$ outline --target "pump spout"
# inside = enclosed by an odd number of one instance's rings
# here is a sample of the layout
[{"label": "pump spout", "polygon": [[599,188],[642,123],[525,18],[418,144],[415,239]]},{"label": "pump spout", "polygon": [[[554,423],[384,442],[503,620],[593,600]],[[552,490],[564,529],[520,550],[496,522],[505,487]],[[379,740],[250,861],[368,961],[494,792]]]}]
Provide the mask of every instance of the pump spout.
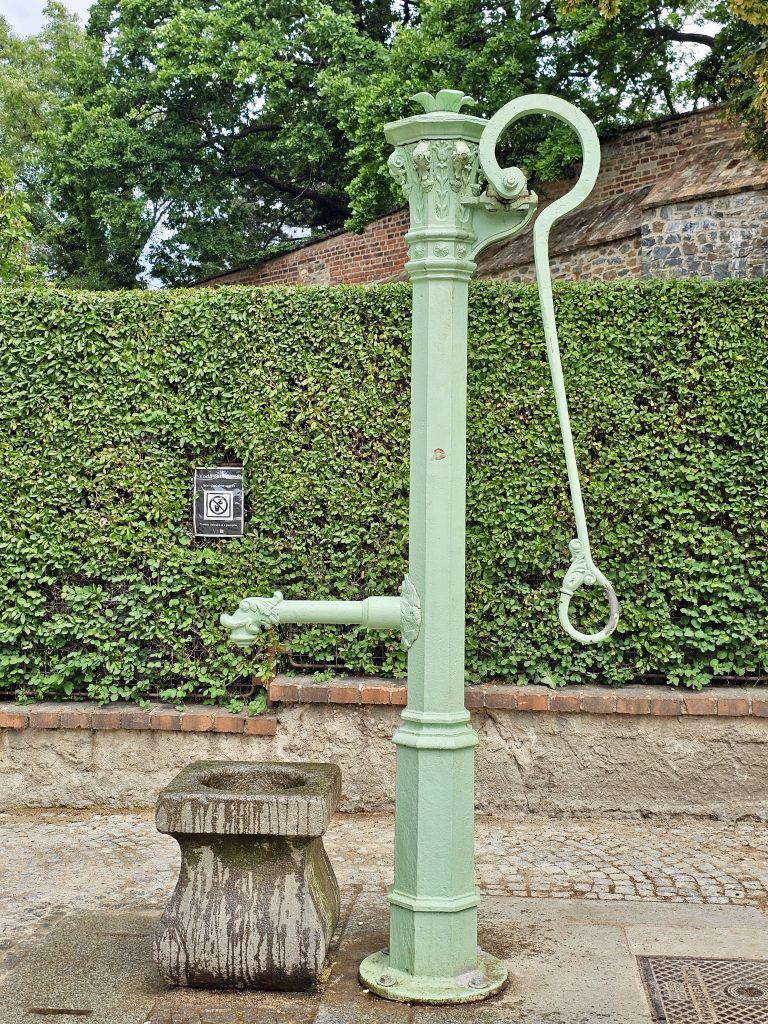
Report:
[{"label": "pump spout", "polygon": [[420,603],[412,582],[406,577],[401,588],[400,596],[372,596],[360,601],[286,601],[280,591],[275,591],[272,597],[248,597],[242,600],[234,614],[221,614],[220,623],[229,631],[231,642],[246,650],[253,646],[262,631],[280,623],[303,624],[358,624],[370,629],[400,629],[403,648],[407,649],[417,639],[421,622]]}]

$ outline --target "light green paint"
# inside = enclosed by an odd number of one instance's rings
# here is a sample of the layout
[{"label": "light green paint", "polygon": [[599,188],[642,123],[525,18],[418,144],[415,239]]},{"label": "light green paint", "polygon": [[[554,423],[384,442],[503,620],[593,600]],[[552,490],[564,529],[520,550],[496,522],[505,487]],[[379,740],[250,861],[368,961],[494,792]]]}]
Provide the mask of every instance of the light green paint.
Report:
[{"label": "light green paint", "polygon": [[[583,154],[582,170],[576,185],[564,196],[547,206],[536,219],[533,232],[535,265],[547,352],[560,424],[577,535],[570,543],[572,563],[563,581],[559,606],[559,619],[565,631],[584,645],[599,642],[612,634],[618,622],[619,606],[614,589],[592,560],[587,524],[575,454],[557,334],[548,250],[550,232],[555,223],[574,210],[590,195],[598,176],[601,158],[599,140],[593,125],[583,113],[565,101],[549,96],[526,96],[512,101],[501,108],[489,122],[480,142],[480,159],[489,179],[503,196],[518,187],[519,181],[497,166],[495,148],[500,136],[519,119],[536,114],[550,115],[570,125],[578,134]],[[592,585],[597,582],[603,587],[609,600],[609,617],[605,627],[595,634],[585,634],[572,625],[569,618],[569,605],[574,593],[583,585]]]},{"label": "light green paint", "polygon": [[591,562],[558,351],[547,255],[548,233],[555,221],[587,197],[599,167],[599,144],[589,120],[568,104],[551,97],[524,97],[504,107],[490,122],[458,113],[464,94],[444,91],[435,98],[417,96],[427,112],[386,126],[385,136],[396,148],[388,163],[410,203],[411,225],[406,237],[410,258],[405,266],[413,283],[413,323],[409,574],[422,599],[424,613],[421,634],[409,652],[408,703],[393,742],[397,745],[395,880],[390,896],[390,949],[366,958],[360,969],[361,982],[383,997],[416,1002],[457,1002],[489,996],[505,982],[504,965],[477,950],[477,894],[474,884],[474,747],[477,741],[464,706],[464,617],[466,356],[468,282],[475,268],[474,257],[491,243],[518,234],[531,221],[537,202],[520,170],[500,167],[494,154],[500,134],[522,115],[549,113],[575,126],[585,151],[585,168],[574,192],[545,210],[535,227],[535,251],[548,354],[556,391],[579,539],[583,546],[564,583],[561,622],[582,643],[602,639],[574,631],[566,615],[571,594],[591,577],[604,581]]},{"label": "light green paint", "polygon": [[409,200],[411,223],[406,238],[410,258],[405,267],[413,283],[413,348],[412,352],[409,575],[421,597],[424,614],[420,636],[408,653],[408,703],[394,739],[397,749],[395,851],[395,883],[390,895],[390,950],[367,957],[359,969],[362,983],[386,998],[423,1002],[456,1002],[488,996],[506,982],[505,966],[487,955],[478,961],[477,912],[479,897],[474,881],[474,750],[477,740],[464,704],[466,424],[468,284],[476,265],[473,258],[487,245],[520,232],[532,218],[537,198],[522,185],[512,197],[484,187],[478,147],[488,122],[459,112],[464,94],[445,90],[436,97],[418,96],[426,112],[385,126],[386,138],[396,147],[388,166]]},{"label": "light green paint", "polygon": [[477,1002],[486,999],[503,988],[507,980],[507,972],[503,962],[478,950],[476,968],[458,977],[443,975],[414,976],[393,968],[386,950],[372,955],[364,961],[366,977],[362,981],[370,991],[384,998],[398,1002],[430,1004],[434,1005]]},{"label": "light green paint", "polygon": [[[474,1001],[497,992],[507,979],[504,964],[477,949],[477,890],[474,883],[474,748],[478,741],[464,704],[466,424],[468,286],[478,253],[491,244],[520,233],[532,219],[538,202],[520,169],[499,167],[494,150],[502,133],[522,116],[549,114],[575,127],[584,151],[584,168],[575,189],[543,211],[534,228],[534,249],[548,357],[557,401],[578,538],[571,541],[572,563],[561,588],[560,621],[569,634],[584,644],[610,636],[619,614],[614,592],[592,560],[567,408],[554,314],[547,250],[551,226],[589,195],[600,167],[599,143],[591,123],[574,106],[551,96],[525,96],[506,105],[488,122],[460,111],[471,100],[458,90],[443,90],[435,97],[421,92],[416,98],[426,112],[386,125],[385,136],[395,148],[388,165],[410,204],[407,271],[413,284],[413,308],[409,536],[409,570],[400,597],[372,597],[360,602],[284,601],[279,591],[271,598],[246,598],[234,616],[221,616],[235,643],[248,648],[263,627],[283,622],[356,622],[374,628],[400,628],[408,656],[408,703],[394,738],[397,750],[394,886],[390,893],[390,948],[367,957],[360,966],[360,980],[376,994],[399,1001],[438,1003]],[[571,625],[568,614],[571,597],[582,586],[597,582],[608,591],[610,620],[600,634],[583,634]]]},{"label": "light green paint", "polygon": [[358,624],[370,629],[400,629],[402,646],[407,650],[418,636],[421,620],[419,597],[410,579],[406,576],[401,587],[400,597],[373,596],[360,601],[285,601],[281,592],[277,590],[272,597],[250,597],[243,599],[234,615],[222,614],[219,621],[230,633],[230,641],[245,649],[251,648],[261,631],[280,624]]}]

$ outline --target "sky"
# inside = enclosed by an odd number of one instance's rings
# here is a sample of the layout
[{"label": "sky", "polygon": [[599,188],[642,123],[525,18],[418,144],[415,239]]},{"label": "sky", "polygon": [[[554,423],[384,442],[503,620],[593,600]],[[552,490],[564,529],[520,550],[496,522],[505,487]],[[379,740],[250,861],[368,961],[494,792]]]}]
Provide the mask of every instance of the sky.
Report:
[{"label": "sky", "polygon": [[[43,12],[45,5],[45,0],[0,0],[0,14],[6,18],[14,32],[19,35],[25,35],[39,32],[43,24]],[[72,12],[78,14],[84,23],[87,13],[94,0],[63,0],[65,7]]]}]

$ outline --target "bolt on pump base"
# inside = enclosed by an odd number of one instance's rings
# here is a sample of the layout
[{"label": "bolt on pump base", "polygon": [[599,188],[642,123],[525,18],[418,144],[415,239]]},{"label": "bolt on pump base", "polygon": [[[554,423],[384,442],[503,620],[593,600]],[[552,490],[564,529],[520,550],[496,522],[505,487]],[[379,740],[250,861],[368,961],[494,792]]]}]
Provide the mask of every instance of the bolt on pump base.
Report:
[{"label": "bolt on pump base", "polygon": [[455,977],[432,975],[419,976],[392,968],[388,951],[383,951],[370,955],[360,964],[359,975],[361,983],[370,991],[382,997],[393,1001],[439,1005],[482,1001],[502,990],[508,981],[508,974],[505,964],[494,956],[477,949],[475,968]]}]

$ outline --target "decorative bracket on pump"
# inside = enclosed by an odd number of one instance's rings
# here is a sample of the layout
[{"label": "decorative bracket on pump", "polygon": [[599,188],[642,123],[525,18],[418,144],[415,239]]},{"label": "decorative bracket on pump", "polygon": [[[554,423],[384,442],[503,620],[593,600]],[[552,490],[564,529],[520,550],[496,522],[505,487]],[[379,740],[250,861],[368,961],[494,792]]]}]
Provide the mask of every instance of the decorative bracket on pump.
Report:
[{"label": "decorative bracket on pump", "polygon": [[230,633],[230,641],[246,650],[254,644],[262,631],[282,623],[301,624],[358,624],[370,629],[400,629],[402,647],[406,650],[418,639],[421,623],[421,613],[419,596],[410,578],[405,576],[399,597],[375,596],[359,601],[285,601],[280,591],[275,591],[272,597],[248,597],[242,600],[233,615],[222,614],[219,621]]},{"label": "decorative bracket on pump", "polygon": [[[615,629],[619,618],[619,605],[613,586],[593,563],[567,403],[555,316],[548,248],[550,230],[556,222],[581,204],[592,191],[600,169],[600,143],[594,127],[586,115],[571,104],[556,97],[544,95],[527,95],[505,104],[487,124],[479,143],[479,161],[491,187],[503,200],[513,200],[522,195],[526,185],[525,176],[516,168],[500,168],[495,153],[497,144],[504,131],[523,117],[539,114],[552,116],[573,128],[580,140],[583,157],[582,171],[576,184],[566,195],[548,205],[539,215],[534,226],[534,257],[547,352],[559,419],[577,535],[570,543],[572,563],[562,583],[559,607],[559,619],[564,630],[574,639],[584,644],[597,643],[609,637]],[[609,617],[603,629],[591,634],[582,633],[569,621],[570,600],[582,585],[592,585],[597,582],[604,588],[609,602]]]}]

